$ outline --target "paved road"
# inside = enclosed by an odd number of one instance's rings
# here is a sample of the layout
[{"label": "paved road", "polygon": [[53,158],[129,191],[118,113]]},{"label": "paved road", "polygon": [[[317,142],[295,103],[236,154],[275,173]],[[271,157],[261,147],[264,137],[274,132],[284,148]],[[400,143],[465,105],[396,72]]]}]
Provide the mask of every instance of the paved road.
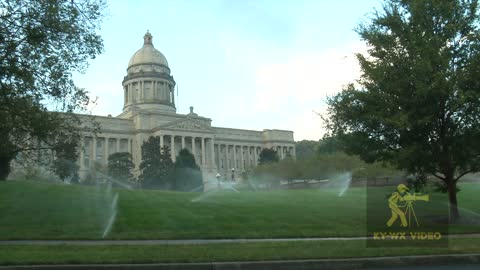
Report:
[{"label": "paved road", "polygon": [[[0,245],[66,245],[64,244],[73,245],[97,246],[108,245],[171,245],[194,244],[211,244],[234,243],[246,243],[269,242],[280,242],[303,241],[346,241],[363,240],[372,239],[367,237],[333,237],[329,238],[278,238],[268,239],[270,238],[262,239],[196,239],[162,240],[0,240]],[[480,234],[460,234],[456,235],[447,235],[446,238],[465,238],[480,237]]]},{"label": "paved road", "polygon": [[422,266],[410,266],[406,267],[380,268],[368,268],[363,270],[384,270],[382,269],[389,270],[476,270],[480,269],[480,265],[478,264],[454,264],[450,265],[444,265]]},{"label": "paved road", "polygon": [[452,269],[469,270],[479,270],[480,254],[452,254],[450,255],[439,255],[427,256],[423,255],[411,256],[377,257],[344,259],[293,260],[275,261],[257,261],[235,262],[218,262],[196,263],[165,263],[143,264],[119,264],[63,265],[34,265],[12,266],[0,266],[0,270],[45,270],[49,269],[56,270],[90,270],[94,269],[101,270],[222,270],[226,269],[249,270],[256,270],[260,269],[265,270],[274,270],[322,269],[339,270],[352,269],[375,270],[387,269],[390,270],[448,270]]}]

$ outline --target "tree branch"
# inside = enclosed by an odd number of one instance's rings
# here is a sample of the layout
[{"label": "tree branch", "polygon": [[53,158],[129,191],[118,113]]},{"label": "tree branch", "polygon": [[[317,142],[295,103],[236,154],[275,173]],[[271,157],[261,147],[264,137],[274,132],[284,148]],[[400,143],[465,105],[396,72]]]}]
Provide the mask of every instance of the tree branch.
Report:
[{"label": "tree branch", "polygon": [[455,178],[454,177],[454,182],[456,182],[462,177],[469,173],[475,172],[472,170],[468,170],[464,172],[460,174],[460,175]]},{"label": "tree branch", "polygon": [[440,180],[445,181],[446,178],[441,176],[438,174],[434,172],[433,174],[432,172],[433,175],[439,179],[442,179]]}]

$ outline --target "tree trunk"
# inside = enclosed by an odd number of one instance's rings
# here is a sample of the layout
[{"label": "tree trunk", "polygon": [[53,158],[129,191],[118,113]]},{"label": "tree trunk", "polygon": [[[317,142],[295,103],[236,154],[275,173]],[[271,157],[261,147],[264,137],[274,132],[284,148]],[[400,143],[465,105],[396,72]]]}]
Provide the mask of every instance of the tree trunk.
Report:
[{"label": "tree trunk", "polygon": [[454,179],[446,179],[448,193],[449,201],[449,221],[451,224],[456,222],[460,217],[460,216],[458,209],[457,200],[456,187],[456,183],[452,180]]},{"label": "tree trunk", "polygon": [[12,159],[13,158],[7,157],[0,157],[0,181],[2,181],[6,180],[10,172],[10,163]]}]

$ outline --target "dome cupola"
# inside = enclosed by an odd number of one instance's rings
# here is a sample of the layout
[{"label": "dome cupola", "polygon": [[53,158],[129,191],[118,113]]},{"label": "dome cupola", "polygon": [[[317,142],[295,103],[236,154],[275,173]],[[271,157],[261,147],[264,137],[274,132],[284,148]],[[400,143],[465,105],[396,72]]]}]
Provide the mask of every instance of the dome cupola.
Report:
[{"label": "dome cupola", "polygon": [[158,50],[154,48],[152,40],[154,38],[148,30],[144,37],[144,44],[130,59],[127,69],[127,74],[122,83],[124,90],[124,111],[152,111],[171,112],[175,113],[175,107],[174,92],[175,82],[170,73],[167,60],[163,54]]},{"label": "dome cupola", "polygon": [[167,60],[163,54],[158,50],[154,48],[152,41],[153,36],[148,31],[144,36],[144,43],[143,47],[138,50],[131,58],[128,65],[128,69],[135,66],[152,64],[153,65],[158,65],[163,66],[168,68],[168,64]]}]

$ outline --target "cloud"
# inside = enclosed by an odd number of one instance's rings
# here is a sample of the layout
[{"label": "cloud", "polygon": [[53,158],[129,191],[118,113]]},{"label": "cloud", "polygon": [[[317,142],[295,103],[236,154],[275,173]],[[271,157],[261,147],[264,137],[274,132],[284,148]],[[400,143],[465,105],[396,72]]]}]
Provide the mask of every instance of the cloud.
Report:
[{"label": "cloud", "polygon": [[291,119],[287,122],[290,127],[294,130],[294,137],[296,141],[301,140],[318,140],[324,136],[325,132],[323,127],[324,123],[321,118],[318,114],[322,115],[326,115],[326,107],[311,109],[307,108],[301,111],[297,112],[295,119]]},{"label": "cloud", "polygon": [[304,52],[300,51],[291,53],[284,62],[270,63],[262,64],[256,68],[255,93],[256,93],[255,104],[256,111],[265,111],[274,109],[280,104],[290,104],[293,102],[300,105],[306,102],[317,101],[319,105],[323,102],[328,95],[334,94],[340,91],[344,85],[354,82],[360,77],[360,68],[354,54],[357,52],[366,52],[366,47],[362,43],[358,43],[342,48],[335,48],[322,52]]},{"label": "cloud", "polygon": [[359,42],[340,48],[333,48],[321,52],[313,51],[292,50],[285,58],[283,62],[262,63],[256,67],[255,72],[253,108],[249,114],[254,115],[265,115],[269,117],[276,115],[281,126],[287,126],[294,131],[296,140],[306,139],[319,140],[325,133],[321,119],[314,111],[326,115],[326,98],[342,90],[344,85],[355,82],[359,78],[361,73],[359,65],[355,57],[355,53],[366,53],[366,46]]}]

